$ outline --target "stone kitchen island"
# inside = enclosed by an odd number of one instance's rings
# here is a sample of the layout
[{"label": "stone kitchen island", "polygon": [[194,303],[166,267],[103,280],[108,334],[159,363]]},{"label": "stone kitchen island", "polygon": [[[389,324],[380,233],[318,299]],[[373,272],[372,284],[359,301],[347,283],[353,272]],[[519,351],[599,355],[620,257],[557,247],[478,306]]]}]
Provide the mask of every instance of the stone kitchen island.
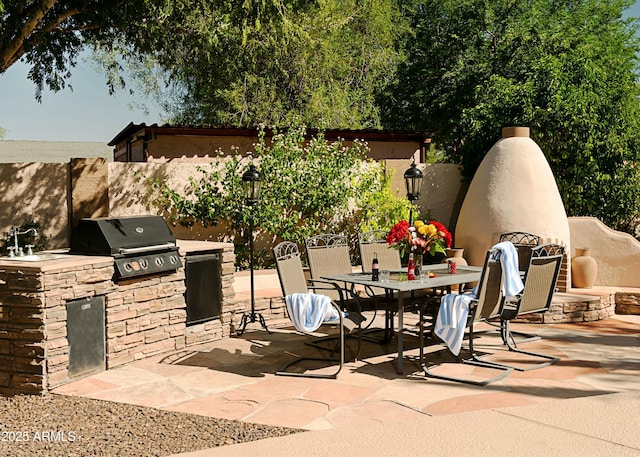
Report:
[{"label": "stone kitchen island", "polygon": [[220,289],[219,316],[194,325],[187,326],[185,268],[128,279],[114,279],[114,258],[105,256],[89,256],[60,253],[37,253],[32,257],[0,258],[0,394],[44,393],[64,383],[133,361],[182,349],[188,345],[228,337],[236,308],[233,286],[234,255],[233,244],[177,240],[183,265],[187,264],[190,255],[212,253],[218,255],[220,278],[214,278]]}]

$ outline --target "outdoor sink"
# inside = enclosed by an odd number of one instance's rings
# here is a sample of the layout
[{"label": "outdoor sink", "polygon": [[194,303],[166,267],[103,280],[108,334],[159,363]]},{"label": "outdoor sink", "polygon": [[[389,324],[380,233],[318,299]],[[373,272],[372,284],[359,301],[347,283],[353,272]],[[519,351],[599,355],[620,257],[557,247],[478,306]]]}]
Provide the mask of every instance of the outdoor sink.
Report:
[{"label": "outdoor sink", "polygon": [[35,262],[53,260],[62,259],[70,257],[70,254],[47,253],[40,253],[42,254],[37,254],[21,256],[10,257],[6,256],[0,258],[0,261],[12,261],[31,262]]}]

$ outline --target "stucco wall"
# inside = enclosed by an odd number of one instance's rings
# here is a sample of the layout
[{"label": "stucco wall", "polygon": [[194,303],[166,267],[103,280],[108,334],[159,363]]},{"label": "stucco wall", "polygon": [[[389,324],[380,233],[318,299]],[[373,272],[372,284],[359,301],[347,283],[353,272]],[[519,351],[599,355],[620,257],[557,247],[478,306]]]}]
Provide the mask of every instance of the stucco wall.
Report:
[{"label": "stucco wall", "polygon": [[[463,183],[460,166],[452,164],[419,164],[418,168],[423,172],[423,183],[420,196],[415,203],[419,213],[429,212],[431,217],[443,223],[453,232],[460,207],[466,188]],[[411,166],[411,159],[404,160],[385,160],[387,171],[392,174],[392,187],[400,198],[406,198],[406,190],[404,178],[404,172]]]},{"label": "stucco wall", "polygon": [[596,261],[598,268],[595,285],[630,287],[640,287],[640,242],[628,234],[610,229],[599,220],[592,217],[568,217],[571,235],[571,245],[574,249],[570,256],[575,255],[575,248],[586,247],[591,248],[591,255]]},{"label": "stucco wall", "polygon": [[[207,164],[199,163],[168,162],[162,163],[136,163],[114,162],[108,164],[109,170],[109,186],[110,190],[109,213],[111,217],[147,214],[161,214],[155,201],[156,195],[151,192],[148,184],[148,180],[158,180],[168,183],[170,187],[183,194],[188,188],[190,176],[198,180],[201,175],[197,167],[209,168]],[[193,240],[211,240],[230,241],[232,234],[228,232],[228,228],[222,225],[206,228],[198,224],[191,227],[173,226],[172,231],[178,239]]]},{"label": "stucco wall", "polygon": [[[169,162],[165,163],[138,163],[108,162],[90,158],[83,168],[81,161],[74,159],[74,166],[91,176],[81,176],[74,179],[74,202],[80,202],[82,217],[93,217],[97,215],[121,216],[147,214],[158,214],[158,210],[154,205],[154,196],[150,194],[146,179],[158,179],[169,182],[174,189],[181,191],[185,190],[190,177],[200,177],[197,167],[209,167],[204,163]],[[13,164],[0,164],[1,191],[0,200],[3,210],[0,216],[0,231],[6,232],[13,226],[20,226],[31,216],[43,226],[44,232],[51,238],[48,248],[62,248],[68,246],[70,189],[71,183],[70,164],[17,163]],[[433,217],[448,225],[457,214],[456,201],[461,198],[461,178],[458,166],[447,164],[420,165],[425,176],[421,198],[417,203],[421,208],[429,210]],[[211,228],[196,226],[190,228],[180,227],[172,228],[178,239],[218,239],[219,235],[228,236],[223,240],[230,241],[233,235],[225,225]],[[393,186],[399,196],[404,197],[405,193],[403,174],[410,164],[410,160],[389,160],[386,167],[394,173]],[[103,213],[97,212],[100,205],[108,206]],[[90,183],[102,182],[106,175],[106,184],[98,186]]]},{"label": "stucco wall", "polygon": [[149,156],[149,160],[162,160],[166,159],[181,160],[191,159],[202,162],[204,157],[216,157],[218,150],[227,151],[231,151],[233,146],[237,147],[239,152],[253,151],[255,139],[251,138],[236,136],[223,137],[195,136],[159,136],[156,140],[152,140],[147,143],[147,149]]},{"label": "stucco wall", "polygon": [[68,246],[68,226],[69,164],[61,163],[8,163],[0,165],[0,234],[8,233],[11,227],[18,227],[32,219],[41,224],[41,232],[49,238],[48,245],[53,248]]}]

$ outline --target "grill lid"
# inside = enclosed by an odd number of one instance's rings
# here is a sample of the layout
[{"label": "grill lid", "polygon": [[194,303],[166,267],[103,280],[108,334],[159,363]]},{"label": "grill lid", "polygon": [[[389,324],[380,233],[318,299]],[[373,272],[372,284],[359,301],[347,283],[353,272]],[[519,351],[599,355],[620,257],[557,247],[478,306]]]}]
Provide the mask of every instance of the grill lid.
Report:
[{"label": "grill lid", "polygon": [[176,240],[162,216],[147,215],[145,216],[131,216],[115,218],[88,218],[80,219],[75,235],[72,240],[71,251],[77,253],[96,255],[126,255],[138,253],[149,252],[165,249],[175,249]]}]

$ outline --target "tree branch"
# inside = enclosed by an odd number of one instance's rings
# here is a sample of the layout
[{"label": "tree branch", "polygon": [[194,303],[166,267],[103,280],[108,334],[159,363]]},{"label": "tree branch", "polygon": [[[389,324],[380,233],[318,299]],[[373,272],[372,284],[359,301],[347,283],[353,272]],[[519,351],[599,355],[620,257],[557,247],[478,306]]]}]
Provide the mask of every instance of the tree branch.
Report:
[{"label": "tree branch", "polygon": [[8,41],[2,54],[2,66],[0,69],[3,72],[18,60],[25,52],[24,43],[32,32],[38,27],[44,17],[58,1],[56,0],[45,0],[39,7],[34,5],[30,8],[24,9],[24,2],[19,6],[22,10],[22,14],[26,14],[27,19],[23,27],[16,34],[14,38]]}]

